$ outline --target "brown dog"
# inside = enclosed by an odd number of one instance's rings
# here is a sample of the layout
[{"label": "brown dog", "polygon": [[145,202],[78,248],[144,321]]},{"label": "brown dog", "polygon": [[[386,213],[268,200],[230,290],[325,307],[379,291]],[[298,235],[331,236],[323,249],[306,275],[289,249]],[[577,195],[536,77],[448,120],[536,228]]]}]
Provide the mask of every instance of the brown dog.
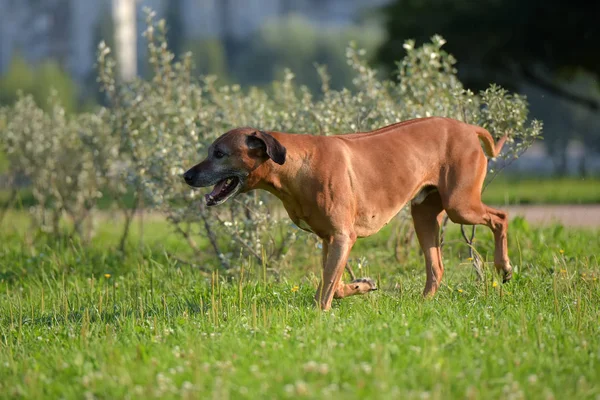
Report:
[{"label": "brown dog", "polygon": [[265,132],[250,128],[233,129],[220,137],[208,148],[208,157],[185,173],[184,178],[189,185],[196,187],[216,185],[211,193],[206,195],[207,206],[219,205],[236,194],[262,188],[278,197],[296,225],[319,236],[323,241],[323,278],[315,298],[323,310],[329,309],[333,299],[365,293],[375,289],[373,282],[367,279],[360,279],[344,285],[341,280],[350,251],[357,238],[375,234],[395,216],[407,202],[411,200],[411,211],[417,236],[425,257],[427,277],[424,296],[434,295],[440,285],[444,269],[440,249],[440,221],[444,210],[454,223],[487,225],[493,232],[495,239],[495,266],[507,282],[513,274],[507,252],[507,213],[487,206],[481,202],[481,191],[487,169],[487,160],[480,144],[480,139],[488,156],[497,157],[506,138],[500,139],[496,145],[488,131],[480,127],[445,118],[432,117],[401,122],[371,132],[329,136]]}]

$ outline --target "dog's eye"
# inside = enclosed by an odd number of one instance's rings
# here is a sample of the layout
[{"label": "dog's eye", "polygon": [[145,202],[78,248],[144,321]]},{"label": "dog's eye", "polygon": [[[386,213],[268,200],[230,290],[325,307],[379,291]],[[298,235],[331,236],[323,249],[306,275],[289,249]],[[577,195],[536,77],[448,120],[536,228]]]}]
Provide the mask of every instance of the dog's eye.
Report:
[{"label": "dog's eye", "polygon": [[218,150],[217,149],[214,153],[214,157],[218,159],[222,158],[226,155],[224,153]]}]

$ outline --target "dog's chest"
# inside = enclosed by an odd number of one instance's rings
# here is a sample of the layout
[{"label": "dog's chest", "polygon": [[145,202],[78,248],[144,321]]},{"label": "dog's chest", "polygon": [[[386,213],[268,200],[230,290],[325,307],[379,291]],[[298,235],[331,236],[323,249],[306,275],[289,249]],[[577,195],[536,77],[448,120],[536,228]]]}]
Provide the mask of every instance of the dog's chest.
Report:
[{"label": "dog's chest", "polygon": [[315,233],[314,231],[306,220],[302,218],[295,213],[288,209],[288,214],[293,223],[301,229],[308,232]]}]

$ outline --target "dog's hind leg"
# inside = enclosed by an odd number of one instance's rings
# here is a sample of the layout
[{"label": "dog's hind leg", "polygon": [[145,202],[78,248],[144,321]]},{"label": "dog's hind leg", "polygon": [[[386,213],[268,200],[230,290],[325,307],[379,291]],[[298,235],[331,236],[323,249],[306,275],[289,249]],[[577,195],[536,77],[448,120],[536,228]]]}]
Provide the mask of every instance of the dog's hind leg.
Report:
[{"label": "dog's hind leg", "polygon": [[487,226],[493,231],[495,242],[494,263],[497,271],[503,275],[503,282],[509,281],[512,277],[512,268],[509,260],[507,248],[507,239],[508,217],[506,212],[492,208],[480,202],[473,204],[463,204],[447,209],[449,217],[454,223],[473,225],[478,224]]},{"label": "dog's hind leg", "polygon": [[340,279],[340,281],[334,295],[334,298],[338,299],[355,295],[364,294],[377,290],[376,284],[372,279],[368,278],[359,278],[352,280],[349,284],[344,284]]},{"label": "dog's hind leg", "polygon": [[[345,285],[341,276],[337,284],[334,294],[334,298],[339,299],[355,295],[364,294],[372,291],[376,291],[377,289],[375,282],[369,278],[356,278],[348,264],[344,267],[348,270],[352,277],[352,281]],[[327,262],[328,244],[326,240],[323,240],[323,270],[325,270]]]},{"label": "dog's hind leg", "polygon": [[474,171],[474,173],[453,174],[450,180],[451,184],[446,184],[441,192],[444,207],[450,219],[455,223],[469,225],[486,225],[491,229],[494,235],[495,243],[494,263],[497,271],[502,274],[504,283],[512,278],[512,268],[508,257],[507,242],[508,216],[506,212],[490,207],[481,202],[481,192],[486,170],[486,160],[482,153],[480,157],[475,163],[462,165],[462,171]]},{"label": "dog's hind leg", "polygon": [[426,284],[423,292],[424,296],[433,296],[440,286],[444,270],[441,254],[440,245],[440,225],[443,214],[443,207],[439,192],[433,192],[426,197],[420,204],[411,204],[411,212],[415,229],[419,242],[424,254],[426,266]]}]

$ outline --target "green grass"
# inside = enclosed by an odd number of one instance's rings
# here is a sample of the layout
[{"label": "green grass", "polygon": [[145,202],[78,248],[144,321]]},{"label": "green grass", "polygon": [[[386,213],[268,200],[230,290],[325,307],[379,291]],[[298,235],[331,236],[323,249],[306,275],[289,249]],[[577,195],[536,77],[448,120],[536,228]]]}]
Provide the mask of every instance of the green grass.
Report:
[{"label": "green grass", "polygon": [[516,177],[504,178],[499,177],[491,182],[483,193],[483,201],[490,204],[512,205],[517,204],[600,204],[600,178],[541,178],[537,179],[533,178],[518,178]]},{"label": "green grass", "polygon": [[[476,282],[456,227],[449,230],[444,256],[446,271],[442,288],[433,300],[423,300],[424,273],[420,254],[413,244],[400,264],[387,244],[393,225],[374,237],[359,241],[352,256],[369,258],[364,274],[378,278],[380,290],[369,295],[336,301],[330,313],[317,312],[311,303],[317,280],[320,249],[300,244],[288,258],[279,279],[265,273],[263,266],[250,263],[230,274],[208,276],[165,255],[183,246],[161,221],[147,222],[142,248],[134,236],[129,255],[122,257],[114,251],[118,229],[113,222],[102,227],[100,237],[87,247],[69,239],[54,240],[41,236],[32,244],[22,215],[12,213],[0,236],[0,398],[217,398],[378,398],[435,399],[458,398],[565,398],[592,399],[600,397],[600,276],[598,232],[554,227],[537,229],[517,218],[510,227],[510,253],[517,272],[509,285],[498,284],[489,266],[484,283]],[[488,260],[493,254],[492,236],[482,228],[475,243],[478,251]]]}]

